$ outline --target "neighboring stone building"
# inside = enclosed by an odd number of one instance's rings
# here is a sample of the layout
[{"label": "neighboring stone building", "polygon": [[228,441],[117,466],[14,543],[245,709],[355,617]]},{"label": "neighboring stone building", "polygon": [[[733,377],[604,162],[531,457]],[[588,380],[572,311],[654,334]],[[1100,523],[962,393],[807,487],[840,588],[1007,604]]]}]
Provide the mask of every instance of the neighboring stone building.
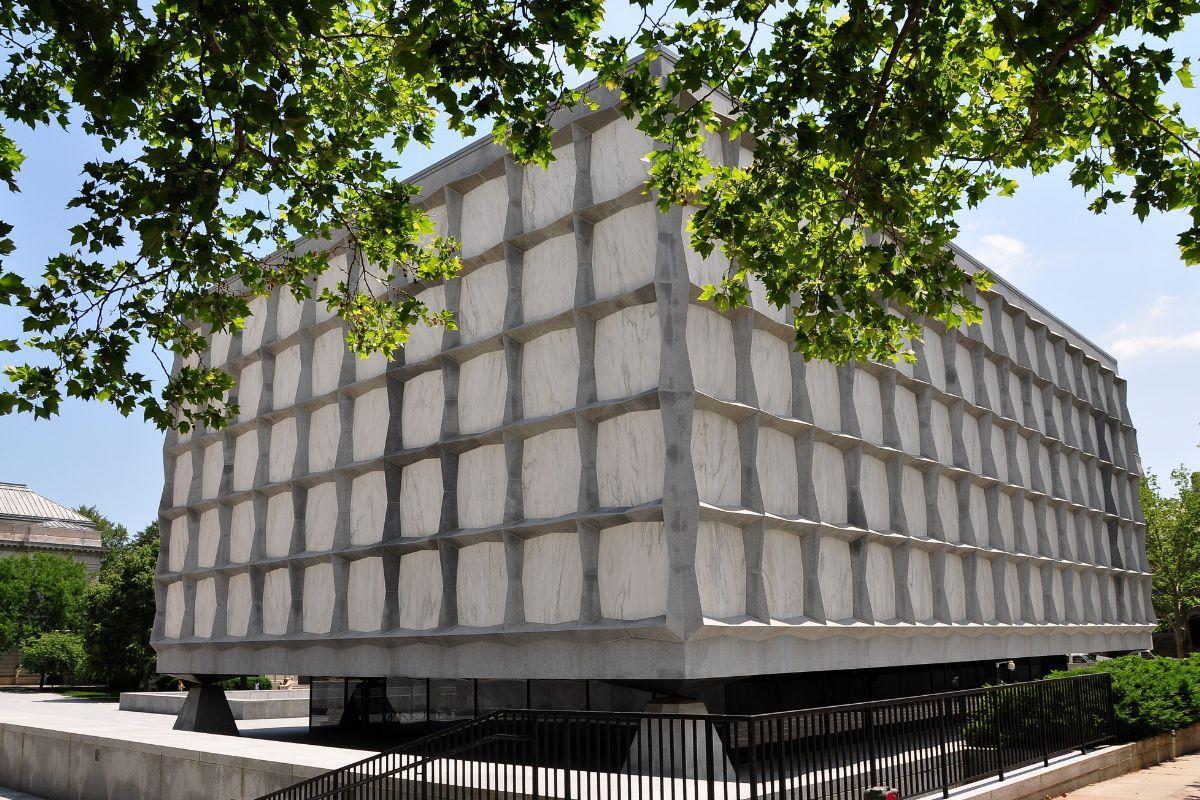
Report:
[{"label": "neighboring stone building", "polygon": [[[751,307],[723,314],[696,298],[727,269],[718,255],[703,260],[687,247],[687,210],[659,214],[642,189],[650,143],[598,92],[600,110],[563,113],[550,169],[520,166],[489,140],[474,144],[413,178],[439,231],[461,241],[464,273],[443,285],[397,287],[456,314],[458,331],[418,327],[396,360],[355,359],[345,348],[341,323],[319,304],[283,294],[257,302],[245,331],[212,339],[208,360],[235,375],[241,417],[227,429],[167,438],[155,647],[161,672],[183,674],[290,673],[372,679],[386,720],[449,718],[499,705],[634,707],[649,689],[703,697],[713,710],[813,703],[861,693],[816,676],[862,675],[919,690],[991,679],[996,660],[1017,660],[1026,674],[1039,674],[1069,652],[1147,648],[1154,625],[1137,492],[1139,469],[1135,437],[1114,359],[1003,280],[980,299],[985,321],[962,331],[929,324],[916,366],[807,364],[793,353],[789,313],[769,306],[756,286]],[[356,689],[321,681],[314,688],[314,722],[337,720]],[[724,163],[748,164],[751,144],[710,137],[709,154]],[[327,283],[343,275],[348,256],[336,247]],[[772,680],[773,702],[754,688]]]},{"label": "neighboring stone building", "polygon": [[[105,551],[93,521],[38,494],[23,484],[0,482],[0,558],[49,552],[84,564],[90,575],[98,570]],[[0,685],[14,682],[19,653],[0,653]],[[33,676],[32,681],[36,683],[37,677]]]}]

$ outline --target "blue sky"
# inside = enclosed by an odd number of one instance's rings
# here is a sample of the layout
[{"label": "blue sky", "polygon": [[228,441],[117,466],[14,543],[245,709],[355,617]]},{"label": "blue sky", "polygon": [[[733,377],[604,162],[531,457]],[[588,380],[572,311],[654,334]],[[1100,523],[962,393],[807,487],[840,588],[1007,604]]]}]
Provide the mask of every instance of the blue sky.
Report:
[{"label": "blue sky", "polygon": [[[959,244],[1120,360],[1119,373],[1129,381],[1129,403],[1145,467],[1163,476],[1179,463],[1200,470],[1200,269],[1185,268],[1173,242],[1186,223],[1182,215],[1155,215],[1142,224],[1121,208],[1100,217],[1087,212],[1083,199],[1060,172],[1022,180],[1015,198],[995,198],[963,216]],[[161,433],[138,418],[124,418],[105,405],[67,400],[58,418],[48,422],[23,415],[0,417],[0,481],[19,481],[66,505],[93,504],[118,521],[138,528],[155,517],[162,486]],[[99,149],[82,135],[41,128],[38,132],[14,131],[27,159],[21,174],[21,195],[0,195],[0,217],[13,224],[18,251],[9,263],[26,275],[36,274],[46,258],[67,245],[73,216],[63,208],[80,184],[80,166]],[[432,150],[406,153],[403,164],[411,173],[462,147],[463,139],[443,131]],[[19,336],[19,318],[8,309],[0,308],[0,337]],[[1197,53],[1200,36],[1188,34],[1175,44],[1181,52]],[[1200,101],[1182,96],[1193,121],[1200,120]]]}]

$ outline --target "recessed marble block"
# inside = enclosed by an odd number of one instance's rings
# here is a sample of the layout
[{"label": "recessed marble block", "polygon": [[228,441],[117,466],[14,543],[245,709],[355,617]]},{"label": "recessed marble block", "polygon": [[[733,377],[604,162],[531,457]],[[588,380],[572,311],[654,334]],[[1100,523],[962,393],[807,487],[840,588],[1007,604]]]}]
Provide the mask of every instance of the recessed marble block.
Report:
[{"label": "recessed marble block", "polygon": [[216,610],[215,578],[209,577],[196,581],[194,600],[193,635],[200,638],[211,638]]},{"label": "recessed marble block", "polygon": [[893,565],[893,555],[890,547],[876,543],[869,543],[867,547],[866,572],[866,583],[874,620],[878,622],[894,620],[896,616],[895,600],[896,594],[895,575]]},{"label": "recessed marble block", "polygon": [[267,297],[257,296],[250,299],[248,303],[249,314],[245,321],[245,326],[242,331],[241,344],[241,355],[247,355],[260,347],[264,339],[265,326],[268,318],[267,309]]},{"label": "recessed marble block", "polygon": [[476,528],[500,524],[504,518],[508,475],[503,444],[481,446],[459,456],[457,502],[460,528]]},{"label": "recessed marble block", "polygon": [[398,585],[399,626],[406,629],[425,630],[437,627],[440,615],[443,589],[440,556],[438,550],[424,550],[406,554],[400,558]]},{"label": "recessed marble block", "polygon": [[214,566],[221,537],[220,509],[214,508],[200,513],[197,549],[197,567],[209,567]]},{"label": "recessed marble block", "polygon": [[954,349],[954,366],[957,376],[958,383],[955,392],[961,396],[970,403],[975,403],[975,384],[972,360],[970,350],[961,343],[956,343]]},{"label": "recessed marble block", "polygon": [[234,505],[230,517],[230,534],[229,557],[231,562],[238,563],[247,563],[251,557],[256,527],[255,515],[253,501],[248,500]]},{"label": "recessed marble block", "polygon": [[442,511],[443,493],[442,465],[440,459],[434,458],[408,464],[403,468],[401,478],[400,515],[401,537],[423,537],[438,533]]},{"label": "recessed marble block", "polygon": [[1021,379],[1014,373],[1010,373],[1008,383],[1008,390],[1014,418],[1023,425],[1026,424],[1022,391]]},{"label": "recessed marble block", "polygon": [[[342,430],[341,416],[339,404],[335,401],[314,410],[310,415],[308,435],[308,471],[313,474],[331,469],[336,465]],[[274,442],[271,450],[274,454]]]},{"label": "recessed marble block", "polygon": [[500,625],[504,622],[508,575],[504,543],[488,541],[463,547],[458,550],[457,579],[458,620],[460,625],[475,627],[486,627]]},{"label": "recessed marble block", "polygon": [[193,473],[192,452],[188,450],[176,456],[173,466],[172,489],[173,506],[184,506],[188,501],[190,493]]},{"label": "recessed marble block", "polygon": [[764,510],[768,513],[784,516],[795,516],[799,514],[798,499],[798,481],[795,440],[789,435],[771,428],[761,427],[758,433],[756,464]]},{"label": "recessed marble block", "polygon": [[763,410],[780,417],[792,417],[791,377],[790,366],[790,348],[787,342],[772,334],[756,329],[752,332],[751,364],[758,404]]},{"label": "recessed marble block", "polygon": [[171,519],[169,536],[168,559],[168,567],[171,572],[180,572],[184,569],[186,562],[186,555],[189,544],[189,526],[188,519],[186,515]]},{"label": "recessed marble block", "polygon": [[619,117],[591,134],[591,177],[594,202],[598,203],[618,196],[641,185],[648,176],[648,155],[654,148],[653,141],[639,130],[633,121]]},{"label": "recessed marble block", "polygon": [[853,385],[853,400],[859,427],[860,436],[863,440],[877,444],[883,444],[883,428],[882,407],[879,382],[876,377],[858,367],[854,370]]},{"label": "recessed marble block", "polygon": [[251,593],[251,577],[249,573],[239,573],[230,577],[227,583],[226,618],[226,633],[230,636],[246,636],[253,603]]},{"label": "recessed marble block", "polygon": [[302,301],[298,300],[289,288],[284,287],[276,291],[277,302],[276,321],[276,330],[278,338],[282,339],[294,333],[299,329],[302,319],[304,305]]},{"label": "recessed marble block", "polygon": [[1016,533],[1011,500],[1007,495],[1001,492],[998,496],[997,507],[994,523],[999,531],[1006,551],[1013,552],[1017,550]]},{"label": "recessed marble block", "polygon": [[218,331],[211,332],[208,357],[206,362],[208,366],[215,368],[223,365],[228,361],[230,348],[232,340],[232,334],[228,331]]},{"label": "recessed marble block", "polygon": [[787,314],[786,309],[775,306],[768,297],[766,287],[758,276],[753,275],[748,279],[749,291],[749,304],[752,309],[772,320],[781,324],[787,324]]},{"label": "recessed marble block", "polygon": [[405,448],[421,447],[438,441],[441,435],[442,421],[445,404],[444,384],[441,369],[422,373],[410,379],[404,384],[401,427],[403,444]]},{"label": "recessed marble block", "polygon": [[525,232],[536,230],[569,214],[573,208],[576,167],[573,143],[568,143],[552,150],[552,159],[545,169],[532,163],[523,167],[522,210],[522,219]]},{"label": "recessed marble block", "polygon": [[927,368],[930,378],[930,383],[937,388],[944,391],[946,386],[945,360],[941,336],[926,326],[923,331],[921,350],[921,359]]},{"label": "recessed marble block", "polygon": [[350,542],[355,545],[371,544],[382,540],[388,497],[383,469],[355,476],[351,485],[350,518]]},{"label": "recessed marble block", "polygon": [[1045,445],[1039,444],[1037,447],[1037,474],[1040,478],[1042,490],[1047,494],[1053,494],[1053,487],[1051,469],[1051,459],[1049,450]]},{"label": "recessed marble block", "polygon": [[306,633],[323,634],[331,630],[335,599],[332,563],[320,563],[305,568],[303,584],[303,629]]},{"label": "recessed marble block", "polygon": [[743,531],[738,527],[710,521],[700,521],[698,525],[695,564],[696,577],[702,612],[706,617],[720,619],[744,615],[746,611],[746,564]]},{"label": "recessed marble block", "polygon": [[460,368],[458,394],[459,429],[460,433],[473,433],[491,429],[503,424],[505,403],[508,393],[508,373],[504,350],[495,350],[475,357],[463,363]]},{"label": "recessed marble block", "polygon": [[266,572],[263,579],[262,621],[263,633],[270,635],[282,635],[287,632],[291,613],[291,584],[289,570],[285,567]]},{"label": "recessed marble block", "polygon": [[906,387],[897,385],[895,389],[894,404],[893,408],[900,439],[901,448],[906,452],[913,455],[920,455],[920,427],[916,395]]},{"label": "recessed marble block", "polygon": [[1088,622],[1098,623],[1105,621],[1102,605],[1101,591],[1097,574],[1088,572],[1090,573],[1085,573],[1085,583],[1087,595],[1090,599],[1090,608],[1088,614]]},{"label": "recessed marble block", "polygon": [[573,327],[549,332],[524,344],[521,353],[522,410],[525,418],[530,419],[554,414],[569,410],[576,406],[579,368],[579,351],[576,331]]},{"label": "recessed marble block", "polygon": [[270,431],[270,449],[268,461],[268,478],[271,483],[290,479],[294,474],[297,448],[297,426],[295,417],[288,417],[272,425]]},{"label": "recessed marble block", "polygon": [[1032,416],[1026,423],[1040,432],[1045,433],[1045,420],[1043,402],[1041,390],[1035,383],[1029,399],[1030,403]]},{"label": "recessed marble block", "polygon": [[910,536],[925,537],[930,536],[927,515],[927,507],[924,482],[925,476],[913,467],[904,466],[901,471],[901,498],[907,532]]},{"label": "recessed marble block", "polygon": [[639,505],[662,497],[666,449],[660,413],[657,409],[633,412],[602,421],[598,426],[596,466],[600,505],[604,507],[618,507]]},{"label": "recessed marble block", "polygon": [[803,546],[801,538],[794,533],[778,530],[768,530],[764,532],[762,570],[768,613],[772,619],[785,620],[804,616],[804,569]]},{"label": "recessed marble block", "polygon": [[474,256],[503,241],[508,202],[508,191],[506,177],[502,174],[466,192],[462,198],[462,213],[461,249],[464,257]]},{"label": "recessed marble block", "polygon": [[597,222],[593,228],[593,248],[592,259],[594,292],[597,298],[619,295],[653,281],[658,241],[657,229],[658,215],[652,203],[643,203],[618,212]]},{"label": "recessed marble block", "polygon": [[1032,616],[1025,619],[1025,622],[1036,624],[1046,622],[1046,611],[1044,594],[1045,590],[1042,581],[1042,573],[1040,568],[1027,565],[1023,568],[1027,571],[1029,583],[1027,595]]},{"label": "recessed marble block", "polygon": [[465,275],[461,280],[460,312],[458,322],[463,343],[475,342],[499,333],[504,325],[508,288],[507,266],[503,260],[482,266]]},{"label": "recessed marble block", "polygon": [[984,359],[983,364],[984,368],[983,372],[984,384],[987,396],[984,400],[986,405],[995,411],[999,412],[1001,408],[1001,399],[999,385],[999,378],[997,366],[994,362],[988,359]]},{"label": "recessed marble block", "polygon": [[1005,561],[1004,566],[1004,593],[1012,622],[1017,623],[1022,622],[1021,594],[1019,584],[1019,578],[1016,564]]},{"label": "recessed marble block", "polygon": [[182,580],[167,585],[166,604],[164,612],[164,635],[168,638],[177,640],[180,636],[185,609],[185,603]]},{"label": "recessed marble block", "polygon": [[[422,322],[417,322],[410,328],[410,336],[404,347],[404,364],[414,364],[438,353],[441,349],[445,327],[441,325],[427,325]],[[431,314],[446,310],[445,286],[438,285],[418,293],[417,298],[425,304]]]},{"label": "recessed marble block", "polygon": [[387,590],[384,579],[383,560],[379,557],[369,557],[350,562],[348,572],[347,597],[347,624],[350,629],[356,631],[376,631],[382,629]]},{"label": "recessed marble block", "polygon": [[277,409],[293,405],[298,398],[299,386],[302,369],[299,345],[293,345],[276,354],[272,382],[272,406]]},{"label": "recessed marble block", "polygon": [[656,302],[621,309],[596,322],[594,363],[595,367],[597,395],[600,400],[625,397],[659,386],[661,333]]},{"label": "recessed marble block", "polygon": [[292,494],[289,490],[272,496],[267,500],[265,550],[268,557],[286,556],[290,554],[295,521],[295,511]]},{"label": "recessed marble block", "polygon": [[1010,475],[1010,481],[1028,488],[1032,488],[1032,473],[1028,440],[1022,435],[1018,434],[1015,438],[1015,458],[1019,474]]},{"label": "recessed marble block", "polygon": [[365,380],[378,375],[386,371],[388,364],[387,358],[381,352],[374,352],[364,358],[360,356],[347,356],[355,359],[355,379],[359,381]]},{"label": "recessed marble block", "polygon": [[581,468],[578,431],[573,428],[551,430],[524,440],[522,451],[522,483],[524,516],[528,519],[550,518],[577,512]]},{"label": "recessed marble block", "polygon": [[263,369],[261,360],[254,360],[245,365],[239,372],[237,387],[237,402],[239,407],[238,420],[243,421],[251,419],[259,413],[263,384]]},{"label": "recessed marble block", "polygon": [[945,554],[944,578],[942,586],[945,596],[950,619],[953,623],[961,623],[967,621],[965,578],[963,561],[960,557],[952,554]]},{"label": "recessed marble block", "polygon": [[820,540],[818,562],[818,581],[825,618],[830,621],[852,620],[854,615],[853,602],[854,583],[849,542],[829,536],[822,536]]},{"label": "recessed marble block", "polygon": [[815,424],[820,427],[830,431],[841,431],[840,393],[836,368],[830,362],[820,361],[810,361],[805,364],[805,383]]},{"label": "recessed marble block", "polygon": [[662,522],[634,522],[605,529],[600,532],[598,570],[598,583],[602,616],[609,619],[634,620],[660,616],[666,613],[669,564],[667,547]]},{"label": "recessed marble block", "polygon": [[733,336],[733,326],[731,320],[706,307],[690,304],[687,313],[686,337],[693,382],[696,390],[722,399],[736,400],[736,361]]},{"label": "recessed marble block", "polygon": [[990,518],[988,514],[985,492],[982,487],[972,484],[968,491],[968,516],[975,539],[974,543],[981,547],[990,547]]},{"label": "recessed marble block", "polygon": [[342,361],[346,355],[346,343],[343,338],[341,327],[334,327],[312,341],[312,397],[318,397],[335,390],[342,375]]},{"label": "recessed marble block", "polygon": [[728,273],[730,264],[728,258],[721,250],[719,244],[714,243],[713,251],[706,257],[702,257],[691,245],[690,223],[696,212],[695,206],[688,206],[683,211],[682,235],[684,244],[684,252],[689,278],[692,284],[699,286],[712,285],[719,286]]},{"label": "recessed marble block", "polygon": [[1069,616],[1066,607],[1066,590],[1063,569],[1053,568],[1051,572],[1051,599],[1054,607],[1045,609],[1045,621],[1069,621]]},{"label": "recessed marble block", "polygon": [[956,485],[954,481],[943,475],[939,475],[937,481],[937,492],[936,505],[944,540],[951,542],[961,542],[960,512]]},{"label": "recessed marble block", "polygon": [[381,387],[354,398],[352,456],[353,460],[360,461],[378,457],[383,454],[386,443],[390,418],[390,405],[387,387]]},{"label": "recessed marble block", "polygon": [[908,552],[908,563],[907,586],[914,620],[918,622],[929,621],[933,619],[933,596],[932,573],[929,553],[911,546]]},{"label": "recessed marble block", "polygon": [[1061,399],[1056,395],[1052,395],[1050,399],[1050,408],[1054,422],[1054,426],[1057,438],[1064,439],[1068,436],[1064,425],[1062,406]]},{"label": "recessed marble block", "polygon": [[842,451],[824,442],[815,442],[813,449],[811,477],[821,521],[833,523],[843,523],[847,522],[848,502],[846,475],[844,459]]},{"label": "recessed marble block", "polygon": [[220,486],[224,468],[224,449],[223,442],[218,441],[204,448],[201,487],[201,496],[204,500],[216,497],[220,490]]},{"label": "recessed marble block", "polygon": [[891,531],[889,500],[889,488],[886,465],[878,459],[865,454],[860,457],[860,468],[859,473],[860,490],[868,528],[878,531]]},{"label": "recessed marble block", "polygon": [[952,464],[954,457],[949,408],[941,402],[933,400],[930,407],[931,414],[930,427],[935,448],[937,460],[944,464]]},{"label": "recessed marble block", "polygon": [[980,608],[981,621],[986,623],[996,621],[995,596],[995,586],[993,578],[993,565],[990,560],[983,558],[976,558],[975,592]]},{"label": "recessed marble block", "polygon": [[982,475],[982,455],[978,421],[970,413],[963,413],[961,427],[961,438],[967,461],[966,465],[971,472]]},{"label": "recessed marble block", "polygon": [[539,321],[568,310],[574,307],[578,268],[578,255],[575,233],[568,233],[542,242],[525,252],[522,263],[522,315],[525,322]]},{"label": "recessed marble block", "polygon": [[304,527],[305,535],[305,549],[310,552],[323,552],[333,548],[339,513],[339,504],[336,484],[333,480],[310,487],[307,491]]},{"label": "recessed marble block", "polygon": [[524,619],[529,622],[553,624],[579,619],[582,593],[582,566],[578,535],[574,532],[554,532],[527,539],[523,542],[522,576]]},{"label": "recessed marble block", "polygon": [[691,442],[692,457],[698,494],[701,502],[721,506],[734,507],[741,505],[741,463],[737,422],[713,412],[697,410],[693,414]]}]

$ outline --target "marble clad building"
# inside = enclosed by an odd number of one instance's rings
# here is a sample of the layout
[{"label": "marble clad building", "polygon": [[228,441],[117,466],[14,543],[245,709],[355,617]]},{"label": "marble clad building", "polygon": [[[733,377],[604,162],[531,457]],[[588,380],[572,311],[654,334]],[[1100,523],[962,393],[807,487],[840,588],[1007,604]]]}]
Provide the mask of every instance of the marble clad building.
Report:
[{"label": "marble clad building", "polygon": [[[601,109],[563,112],[550,169],[521,166],[490,141],[477,142],[414,178],[438,230],[462,242],[463,275],[444,284],[397,286],[457,315],[458,331],[418,327],[396,360],[358,359],[346,350],[341,323],[318,304],[282,294],[259,302],[245,331],[212,337],[207,359],[235,375],[241,417],[225,430],[167,436],[155,645],[161,672],[181,674],[293,673],[305,675],[688,681],[750,675],[1055,655],[1147,648],[1154,623],[1137,490],[1139,473],[1136,442],[1115,360],[1003,280],[981,297],[983,324],[958,331],[929,324],[916,366],[807,364],[792,352],[789,316],[754,291],[752,307],[722,314],[696,298],[727,269],[719,254],[703,260],[687,247],[687,209],[659,214],[642,190],[652,146],[600,91]],[[751,149],[713,134],[708,153],[723,163],[748,164]],[[345,274],[347,255],[335,242],[330,284]]]}]

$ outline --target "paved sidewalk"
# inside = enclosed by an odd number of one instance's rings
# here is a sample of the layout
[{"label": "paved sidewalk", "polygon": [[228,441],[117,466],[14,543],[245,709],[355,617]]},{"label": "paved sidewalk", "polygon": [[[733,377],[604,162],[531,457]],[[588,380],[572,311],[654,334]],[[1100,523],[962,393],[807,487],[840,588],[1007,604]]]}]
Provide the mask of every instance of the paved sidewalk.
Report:
[{"label": "paved sidewalk", "polygon": [[1065,795],[1066,800],[1183,800],[1200,799],[1200,753],[1180,757],[1176,760],[1085,787]]},{"label": "paved sidewalk", "polygon": [[43,798],[15,790],[0,787],[0,800],[45,800]]}]

